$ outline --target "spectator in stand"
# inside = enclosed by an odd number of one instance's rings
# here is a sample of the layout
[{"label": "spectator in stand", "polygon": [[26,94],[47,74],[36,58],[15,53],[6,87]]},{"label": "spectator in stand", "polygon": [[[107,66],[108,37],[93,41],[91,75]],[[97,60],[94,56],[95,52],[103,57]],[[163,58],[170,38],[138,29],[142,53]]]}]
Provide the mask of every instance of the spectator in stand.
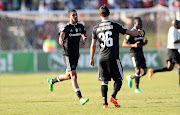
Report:
[{"label": "spectator in stand", "polygon": [[75,9],[82,9],[86,7],[84,7],[85,5],[84,0],[72,0],[73,5],[74,3]]},{"label": "spectator in stand", "polygon": [[109,7],[113,9],[119,9],[120,7],[120,0],[108,0]]},{"label": "spectator in stand", "polygon": [[175,8],[179,8],[180,7],[179,4],[180,1],[176,0],[174,0],[173,3],[173,7]]},{"label": "spectator in stand", "polygon": [[149,8],[153,6],[153,0],[148,0],[144,1],[144,7],[141,8]]},{"label": "spectator in stand", "polygon": [[5,10],[3,5],[1,1],[0,2],[0,11],[4,11]]},{"label": "spectator in stand", "polygon": [[143,0],[130,0],[129,5],[130,8],[143,8],[144,5]]},{"label": "spectator in stand", "polygon": [[117,2],[120,4],[120,8],[129,8],[129,0],[121,0]]},{"label": "spectator in stand", "polygon": [[75,7],[72,1],[73,0],[63,0],[64,5],[64,9],[67,10],[71,9],[75,9]]},{"label": "spectator in stand", "polygon": [[52,38],[51,34],[48,35],[46,40],[44,40],[43,47],[43,51],[46,52],[51,52],[56,50],[57,46],[57,41],[53,39]]},{"label": "spectator in stand", "polygon": [[104,5],[109,6],[108,1],[109,0],[99,0],[99,6],[100,6]]}]

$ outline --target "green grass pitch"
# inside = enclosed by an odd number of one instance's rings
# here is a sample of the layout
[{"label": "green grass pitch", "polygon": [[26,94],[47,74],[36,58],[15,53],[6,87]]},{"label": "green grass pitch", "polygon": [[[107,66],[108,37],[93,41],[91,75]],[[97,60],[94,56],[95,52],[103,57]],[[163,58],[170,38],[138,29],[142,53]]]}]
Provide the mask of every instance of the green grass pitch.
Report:
[{"label": "green grass pitch", "polygon": [[[54,84],[54,92],[49,92],[47,81],[46,83],[47,78],[53,78],[60,74],[58,73],[50,73],[28,74],[0,74],[0,115],[63,115],[111,115],[109,114],[118,115],[180,115],[180,88],[178,84],[179,80],[178,71],[174,71],[172,72],[166,72],[158,73],[153,76],[152,80],[148,80],[146,76],[142,77],[140,83],[141,94],[135,94],[134,91],[135,86],[133,81],[133,87],[129,88],[127,84],[127,80],[125,77],[121,90],[117,96],[118,101],[122,108],[115,108],[109,101],[109,108],[103,110],[100,88],[101,83],[97,79],[98,73],[78,73],[78,81],[83,97],[87,97],[91,100],[89,102],[82,106],[80,104],[77,97],[72,88],[71,81],[65,81],[58,83]],[[108,97],[110,97],[113,89],[113,80],[109,84]],[[133,72],[125,72],[124,75],[133,74]]]}]

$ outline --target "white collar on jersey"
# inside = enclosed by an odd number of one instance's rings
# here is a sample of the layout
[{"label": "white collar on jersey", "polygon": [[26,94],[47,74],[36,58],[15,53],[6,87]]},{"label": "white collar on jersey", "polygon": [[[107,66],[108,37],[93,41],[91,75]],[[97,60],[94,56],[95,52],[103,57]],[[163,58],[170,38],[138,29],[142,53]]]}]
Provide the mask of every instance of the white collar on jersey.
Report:
[{"label": "white collar on jersey", "polygon": [[104,22],[109,21],[111,20],[103,20],[100,22]]},{"label": "white collar on jersey", "polygon": [[72,25],[77,25],[78,23],[78,22],[75,24],[74,24],[70,22],[68,23]]}]

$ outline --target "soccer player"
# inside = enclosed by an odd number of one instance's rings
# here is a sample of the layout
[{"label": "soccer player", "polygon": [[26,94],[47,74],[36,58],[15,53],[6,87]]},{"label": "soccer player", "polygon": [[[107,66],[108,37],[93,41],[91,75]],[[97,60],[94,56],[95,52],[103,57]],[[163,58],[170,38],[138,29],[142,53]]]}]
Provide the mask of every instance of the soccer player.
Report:
[{"label": "soccer player", "polygon": [[82,35],[83,41],[84,44],[86,39],[87,39],[86,34],[86,32],[83,25],[82,24],[78,22],[78,16],[76,10],[73,9],[68,11],[68,16],[70,20],[70,22],[66,24],[66,26],[62,28],[61,32],[59,33],[60,35],[59,40],[59,44],[63,46],[63,55],[64,61],[66,65],[66,73],[58,76],[56,78],[52,79],[48,78],[47,81],[49,85],[49,89],[52,93],[53,89],[54,82],[55,83],[60,82],[66,80],[70,80],[71,78],[72,85],[74,90],[78,97],[80,101],[80,104],[83,105],[90,100],[88,98],[84,98],[82,97],[80,89],[77,82],[77,75],[76,68],[78,63],[79,55],[79,42]]},{"label": "soccer player", "polygon": [[173,70],[173,69],[175,65],[175,62],[179,69],[179,88],[180,86],[180,32],[178,32],[178,29],[180,29],[180,22],[178,20],[174,20],[172,21],[172,25],[169,29],[168,34],[168,42],[167,46],[168,52],[167,67],[164,67],[160,69],[155,69],[154,71],[151,67],[148,71],[148,76],[149,80],[150,80],[154,73],[159,72],[169,71]]},{"label": "soccer player", "polygon": [[[135,93],[141,93],[143,92],[139,89],[140,77],[141,77],[145,75],[146,75],[147,69],[146,65],[146,61],[144,57],[143,48],[143,46],[147,44],[148,42],[147,38],[144,42],[145,33],[144,35],[140,35],[134,36],[127,35],[126,38],[123,42],[123,47],[127,48],[131,48],[130,51],[130,56],[132,60],[133,65],[135,69],[135,74],[133,75],[129,75],[127,76],[128,82],[129,87],[132,88],[132,79],[135,79],[135,84],[136,86]],[[140,17],[135,17],[133,20],[134,27],[130,30],[132,30],[136,31],[141,30],[145,32],[142,28],[143,24],[142,26],[142,21]]]},{"label": "soccer player", "polygon": [[119,23],[108,20],[110,12],[107,6],[105,5],[104,5],[100,7],[99,12],[99,13],[101,20],[95,27],[94,25],[92,36],[92,40],[90,50],[90,65],[93,69],[94,65],[94,59],[93,59],[96,48],[96,42],[99,41],[100,50],[99,53],[99,81],[102,81],[101,87],[101,91],[103,100],[103,108],[108,108],[107,96],[108,88],[108,82],[111,81],[111,77],[114,81],[114,89],[111,96],[109,100],[113,103],[115,107],[119,107],[121,106],[117,103],[116,96],[118,92],[121,88],[122,83],[123,79],[123,71],[121,63],[119,57],[119,33],[124,34],[132,35],[133,36],[142,35],[144,34],[143,31],[131,31],[126,29],[120,24]]}]

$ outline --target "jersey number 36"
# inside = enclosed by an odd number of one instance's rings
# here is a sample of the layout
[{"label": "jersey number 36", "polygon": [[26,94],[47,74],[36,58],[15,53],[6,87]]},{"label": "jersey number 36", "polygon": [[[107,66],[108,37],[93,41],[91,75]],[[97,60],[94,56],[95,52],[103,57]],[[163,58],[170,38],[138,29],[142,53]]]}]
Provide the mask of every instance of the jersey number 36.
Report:
[{"label": "jersey number 36", "polygon": [[102,32],[98,34],[99,38],[101,38],[102,42],[100,45],[100,46],[104,48],[105,46],[110,47],[114,46],[113,45],[113,40],[110,36],[113,34],[111,33],[113,32],[109,31],[104,32],[106,33]]}]

